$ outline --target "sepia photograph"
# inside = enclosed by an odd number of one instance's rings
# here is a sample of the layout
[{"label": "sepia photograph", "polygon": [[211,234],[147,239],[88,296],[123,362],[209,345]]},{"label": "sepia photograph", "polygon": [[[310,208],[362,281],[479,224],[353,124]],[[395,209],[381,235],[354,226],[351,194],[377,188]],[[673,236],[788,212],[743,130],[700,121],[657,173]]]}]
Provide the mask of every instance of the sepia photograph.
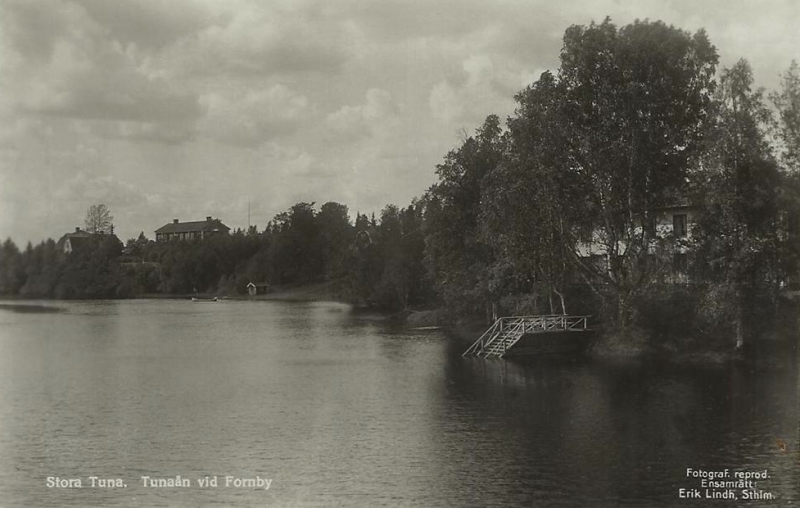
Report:
[{"label": "sepia photograph", "polygon": [[783,507],[800,505],[800,4],[790,0],[0,0],[0,508],[158,508],[535,507],[540,508]]}]

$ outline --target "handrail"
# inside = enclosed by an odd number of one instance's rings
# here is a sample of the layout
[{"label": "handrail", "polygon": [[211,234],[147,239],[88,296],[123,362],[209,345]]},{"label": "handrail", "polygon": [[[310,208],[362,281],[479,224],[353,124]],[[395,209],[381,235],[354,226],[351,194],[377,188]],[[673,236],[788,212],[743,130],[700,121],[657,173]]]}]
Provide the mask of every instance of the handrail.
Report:
[{"label": "handrail", "polygon": [[502,336],[504,331],[507,334],[515,333],[517,329],[520,325],[524,325],[524,320],[521,320],[514,324],[511,329],[507,331],[503,329],[502,322],[500,328],[500,333],[494,333],[490,339],[482,346],[482,350],[483,350],[491,346],[497,339],[497,338]]},{"label": "handrail", "polygon": [[[553,314],[549,315],[519,316],[499,317],[461,356],[473,354],[487,356],[494,354],[505,355],[506,351],[516,343],[525,333],[530,333],[554,331],[587,330],[589,315],[572,316],[563,314]],[[499,338],[501,341],[502,353],[499,353],[498,346],[493,347],[494,351],[489,351]]]},{"label": "handrail", "polygon": [[486,346],[482,344],[482,341],[486,335],[494,332],[497,327],[502,327],[502,318],[498,318],[493,325],[482,334],[463,354],[462,356],[467,356],[465,355],[471,354],[476,350],[479,344],[483,346],[481,349]]}]

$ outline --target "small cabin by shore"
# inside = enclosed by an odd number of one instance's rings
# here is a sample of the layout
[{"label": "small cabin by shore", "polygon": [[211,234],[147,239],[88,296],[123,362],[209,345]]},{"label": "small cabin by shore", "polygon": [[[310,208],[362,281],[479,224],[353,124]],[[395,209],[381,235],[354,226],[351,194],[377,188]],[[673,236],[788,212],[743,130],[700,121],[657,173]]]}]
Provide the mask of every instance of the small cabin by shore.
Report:
[{"label": "small cabin by shore", "polygon": [[257,283],[249,282],[247,286],[247,291],[249,296],[254,296],[264,294],[271,292],[272,288],[268,283]]}]

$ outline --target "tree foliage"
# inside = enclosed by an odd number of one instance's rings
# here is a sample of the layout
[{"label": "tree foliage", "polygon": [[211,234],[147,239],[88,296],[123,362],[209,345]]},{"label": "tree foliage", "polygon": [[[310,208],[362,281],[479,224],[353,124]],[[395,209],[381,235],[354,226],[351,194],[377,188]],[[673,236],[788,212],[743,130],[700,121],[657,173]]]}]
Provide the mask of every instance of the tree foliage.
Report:
[{"label": "tree foliage", "polygon": [[778,110],[779,120],[779,138],[782,143],[781,154],[785,167],[792,171],[800,171],[800,67],[797,62],[793,60],[790,66],[782,76],[781,90],[771,93],[770,98]]},{"label": "tree foliage", "polygon": [[105,233],[109,234],[113,233],[114,224],[113,223],[114,218],[110,211],[105,204],[99,204],[95,205],[92,205],[87,211],[84,222],[86,231],[90,233]]},{"label": "tree foliage", "polygon": [[713,291],[720,292],[715,287],[725,287],[731,297],[724,300],[731,306],[723,312],[715,302],[716,314],[726,314],[735,325],[737,347],[743,344],[744,311],[760,283],[767,282],[775,286],[782,277],[777,264],[783,241],[780,234],[780,194],[783,178],[768,139],[768,132],[772,122],[770,110],[764,105],[763,90],[753,90],[753,78],[751,69],[747,61],[741,60],[731,68],[722,70],[714,104],[715,114],[709,128],[707,144],[697,169],[693,176],[697,203],[702,206],[693,236],[695,265],[704,279],[714,283]]},{"label": "tree foliage", "polygon": [[425,223],[426,261],[438,292],[446,306],[459,312],[474,313],[490,312],[493,289],[488,283],[486,277],[488,267],[492,262],[492,249],[481,236],[479,221],[482,200],[484,196],[483,179],[500,164],[504,155],[506,142],[499,119],[496,115],[490,115],[475,135],[465,139],[459,148],[451,151],[437,167],[438,182],[428,191]]}]

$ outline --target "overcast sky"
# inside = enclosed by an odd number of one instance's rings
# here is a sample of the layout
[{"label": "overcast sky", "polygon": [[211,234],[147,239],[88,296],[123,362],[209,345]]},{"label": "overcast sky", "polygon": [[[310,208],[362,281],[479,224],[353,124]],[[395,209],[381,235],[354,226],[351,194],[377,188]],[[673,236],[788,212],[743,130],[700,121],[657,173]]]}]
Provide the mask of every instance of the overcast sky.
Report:
[{"label": "overcast sky", "polygon": [[200,220],[211,214],[233,228],[247,226],[248,199],[253,223],[262,229],[275,214],[300,201],[337,201],[349,206],[351,213],[379,211],[387,202],[404,206],[435,182],[434,166],[459,143],[461,130],[473,131],[489,113],[506,117],[514,111],[513,95],[548,69],[556,70],[563,31],[570,25],[601,21],[608,14],[618,26],[640,18],[659,19],[689,31],[705,28],[727,66],[743,56],[751,62],[757,83],[772,90],[793,58],[800,60],[800,3],[796,0],[753,1],[703,0],[500,1],[480,0],[0,0],[0,238],[12,237],[18,245],[55,238],[82,224],[86,209],[92,204],[105,203],[115,216],[116,231],[123,241],[144,231],[147,236],[171,219]]}]

